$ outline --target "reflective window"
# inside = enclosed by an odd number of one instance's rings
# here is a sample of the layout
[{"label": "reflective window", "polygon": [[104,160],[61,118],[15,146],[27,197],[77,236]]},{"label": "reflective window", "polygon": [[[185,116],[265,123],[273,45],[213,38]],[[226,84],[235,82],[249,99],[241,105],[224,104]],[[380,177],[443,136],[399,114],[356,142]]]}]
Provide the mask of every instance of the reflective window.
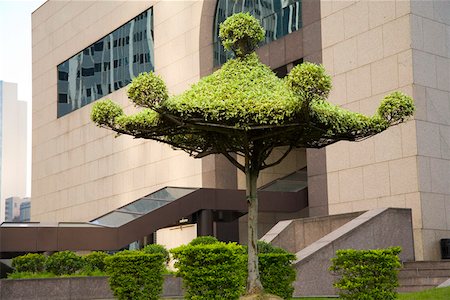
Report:
[{"label": "reflective window", "polygon": [[106,95],[127,85],[135,77],[141,73],[154,70],[153,27],[153,10],[149,9],[114,31],[59,65],[57,69],[58,75],[58,99],[57,116],[61,117]]},{"label": "reflective window", "polygon": [[219,30],[219,26],[225,19],[233,14],[241,12],[248,12],[257,18],[266,31],[265,39],[261,44],[265,44],[282,37],[292,32],[300,29],[302,25],[301,14],[301,0],[218,0],[215,17],[213,39],[214,37],[214,66],[219,66],[232,56],[231,52],[225,51],[218,36]]}]

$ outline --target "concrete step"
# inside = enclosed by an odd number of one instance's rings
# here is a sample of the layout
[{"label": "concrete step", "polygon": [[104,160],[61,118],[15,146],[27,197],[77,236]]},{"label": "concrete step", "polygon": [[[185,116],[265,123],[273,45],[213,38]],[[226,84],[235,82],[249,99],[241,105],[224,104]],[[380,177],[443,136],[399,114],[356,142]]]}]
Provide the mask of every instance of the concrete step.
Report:
[{"label": "concrete step", "polygon": [[406,269],[450,269],[450,260],[444,260],[440,261],[425,261],[405,262],[403,264],[403,268]]},{"label": "concrete step", "polygon": [[420,286],[426,285],[424,286],[430,286],[435,287],[439,285],[448,279],[448,277],[415,277],[411,278],[399,278],[399,285],[402,286],[411,286],[415,285]]},{"label": "concrete step", "polygon": [[431,285],[412,285],[410,286],[401,286],[397,288],[397,291],[400,293],[408,293],[417,292],[433,288],[435,288],[435,286]]},{"label": "concrete step", "polygon": [[450,279],[450,269],[403,269],[399,272],[398,276],[399,278],[403,278],[424,277],[431,277],[429,276],[436,277],[449,277]]}]

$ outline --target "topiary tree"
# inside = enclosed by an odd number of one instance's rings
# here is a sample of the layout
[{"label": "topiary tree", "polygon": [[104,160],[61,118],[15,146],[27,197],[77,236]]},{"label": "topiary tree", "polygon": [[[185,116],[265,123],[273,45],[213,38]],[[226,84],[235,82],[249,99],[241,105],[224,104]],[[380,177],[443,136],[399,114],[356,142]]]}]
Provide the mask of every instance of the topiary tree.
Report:
[{"label": "topiary tree", "polygon": [[[138,75],[128,88],[128,96],[135,105],[143,107],[143,110],[133,115],[125,115],[121,107],[109,100],[98,101],[94,106],[91,115],[92,120],[99,126],[111,129],[119,134],[125,134],[140,138],[155,140],[185,151],[198,159],[213,154],[221,154],[246,175],[246,198],[248,205],[248,264],[247,293],[262,293],[262,287],[259,276],[257,250],[257,214],[258,210],[257,179],[260,171],[280,163],[293,148],[320,148],[342,140],[357,141],[379,133],[391,126],[402,122],[414,112],[413,100],[408,96],[399,92],[395,92],[384,98],[376,114],[371,117],[345,110],[326,101],[331,87],[331,80],[320,65],[305,63],[294,67],[285,79],[280,79],[265,65],[260,62],[254,51],[265,32],[256,19],[247,14],[240,13],[230,17],[220,26],[220,34],[225,48],[234,52],[237,58],[228,61],[219,70],[204,78],[180,95],[169,97],[166,86],[161,78],[152,72]],[[268,163],[267,159],[276,147],[285,147],[285,153],[274,162]]]}]

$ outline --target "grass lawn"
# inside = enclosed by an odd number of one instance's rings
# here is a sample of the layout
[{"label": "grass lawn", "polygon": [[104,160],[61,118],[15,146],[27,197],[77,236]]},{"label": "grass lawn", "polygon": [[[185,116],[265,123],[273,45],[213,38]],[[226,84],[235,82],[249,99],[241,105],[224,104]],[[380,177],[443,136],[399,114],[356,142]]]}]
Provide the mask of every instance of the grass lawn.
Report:
[{"label": "grass lawn", "polygon": [[[413,293],[399,294],[398,300],[449,300],[450,298],[450,287],[445,287],[447,288],[436,288],[420,292]],[[298,300],[304,299],[302,300],[324,300],[337,299],[335,298],[292,298]]]}]

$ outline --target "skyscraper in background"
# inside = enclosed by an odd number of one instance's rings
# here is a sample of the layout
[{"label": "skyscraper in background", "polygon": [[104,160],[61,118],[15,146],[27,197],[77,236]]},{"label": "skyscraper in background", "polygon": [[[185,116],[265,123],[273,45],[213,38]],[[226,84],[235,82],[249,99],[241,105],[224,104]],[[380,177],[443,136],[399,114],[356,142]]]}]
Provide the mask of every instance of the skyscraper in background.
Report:
[{"label": "skyscraper in background", "polygon": [[0,221],[5,220],[5,198],[18,197],[22,198],[26,196],[27,148],[27,102],[17,100],[17,84],[8,82],[0,81]]}]

